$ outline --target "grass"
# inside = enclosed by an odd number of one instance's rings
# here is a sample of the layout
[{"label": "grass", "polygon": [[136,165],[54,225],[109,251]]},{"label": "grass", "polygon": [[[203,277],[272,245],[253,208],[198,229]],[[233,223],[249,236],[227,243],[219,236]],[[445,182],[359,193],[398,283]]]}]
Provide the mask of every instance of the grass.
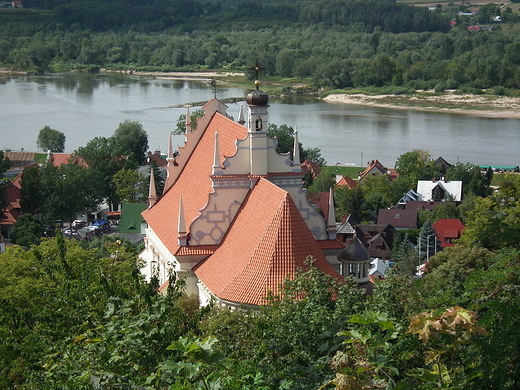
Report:
[{"label": "grass", "polygon": [[357,180],[359,172],[364,170],[365,168],[366,167],[346,166],[340,166],[328,165],[322,167],[322,171],[323,171],[331,175],[331,176],[335,176],[337,174],[345,175]]}]

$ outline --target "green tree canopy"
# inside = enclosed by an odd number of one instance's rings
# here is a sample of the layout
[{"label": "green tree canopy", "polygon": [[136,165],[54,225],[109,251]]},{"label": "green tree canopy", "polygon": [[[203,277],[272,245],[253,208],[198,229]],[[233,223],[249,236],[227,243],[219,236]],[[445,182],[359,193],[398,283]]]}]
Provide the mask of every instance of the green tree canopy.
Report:
[{"label": "green tree canopy", "polygon": [[[176,127],[172,134],[177,135],[181,135],[185,133],[186,131],[186,114],[181,114],[178,118],[177,122],[176,123]],[[197,119],[203,117],[205,113],[203,109],[197,109],[191,112],[190,113],[191,123],[191,127],[192,131],[195,131],[197,127]]]},{"label": "green tree canopy", "polygon": [[122,123],[120,123],[110,140],[113,150],[113,156],[127,156],[136,161],[139,166],[145,159],[148,148],[148,135],[139,122],[126,120]]},{"label": "green tree canopy", "polygon": [[53,129],[48,126],[46,126],[40,130],[37,139],[37,147],[46,152],[49,150],[56,153],[62,153],[65,149],[65,141],[66,137],[63,133],[57,130]]},{"label": "green tree canopy", "polygon": [[24,249],[28,249],[32,245],[36,245],[39,243],[44,231],[43,224],[40,219],[36,216],[31,214],[23,214],[19,216],[18,220],[14,223],[10,232],[10,238],[12,242],[23,247]]}]

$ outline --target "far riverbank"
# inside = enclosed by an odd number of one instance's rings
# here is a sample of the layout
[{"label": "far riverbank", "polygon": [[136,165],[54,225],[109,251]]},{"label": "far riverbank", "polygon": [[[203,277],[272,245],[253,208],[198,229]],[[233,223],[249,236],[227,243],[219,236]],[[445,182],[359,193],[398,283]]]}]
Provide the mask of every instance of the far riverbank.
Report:
[{"label": "far riverbank", "polygon": [[430,94],[426,93],[414,95],[376,95],[354,94],[333,94],[326,96],[323,100],[330,103],[337,103],[363,105],[390,108],[439,112],[447,112],[465,115],[488,118],[497,118],[520,119],[520,98],[503,96],[485,95],[457,94],[448,92],[443,94]]}]

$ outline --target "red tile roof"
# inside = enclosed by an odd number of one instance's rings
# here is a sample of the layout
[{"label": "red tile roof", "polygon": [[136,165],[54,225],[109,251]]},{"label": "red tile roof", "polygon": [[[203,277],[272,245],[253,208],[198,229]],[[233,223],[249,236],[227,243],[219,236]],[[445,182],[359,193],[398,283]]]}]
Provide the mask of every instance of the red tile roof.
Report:
[{"label": "red tile roof", "polygon": [[[206,129],[199,129],[195,131],[204,131],[190,156],[182,156],[183,148],[179,148],[182,158],[178,161],[186,161],[182,166],[176,167],[182,171],[174,184],[157,202],[153,207],[143,212],[143,216],[148,224],[159,238],[166,246],[171,253],[175,253],[179,247],[177,240],[178,216],[180,195],[182,194],[184,207],[185,219],[188,230],[192,221],[199,215],[199,210],[205,207],[212,189],[211,175],[212,171],[215,136],[215,131],[219,132],[219,142],[220,160],[224,162],[224,156],[232,156],[236,151],[235,141],[247,137],[247,129],[243,126],[230,120],[218,112],[214,115]],[[188,141],[191,136],[195,136],[195,133],[187,133]]]},{"label": "red tile roof", "polygon": [[85,167],[88,167],[87,163],[81,158],[77,157],[72,154],[60,153],[52,153],[53,163],[54,166],[59,167],[62,165],[67,165],[71,163],[74,164],[78,164]]},{"label": "red tile roof", "polygon": [[304,268],[307,256],[312,256],[316,259],[315,266],[327,274],[340,279],[342,278],[329,264],[289,194],[262,177],[249,194],[218,249],[206,260],[195,268],[195,273],[204,284],[220,299],[247,304],[260,305],[268,303],[265,298],[269,291],[276,293],[285,279],[294,276],[296,268]]},{"label": "red tile roof", "polygon": [[367,175],[370,173],[374,174],[376,169],[382,173],[380,174],[386,174],[387,172],[386,168],[377,160],[372,160],[366,169],[360,174],[359,179],[360,180],[361,180]]},{"label": "red tile roof", "polygon": [[465,228],[462,222],[458,219],[438,219],[433,225],[437,233],[438,238],[441,243],[441,247],[445,247],[454,246],[453,240],[460,238],[463,230]]},{"label": "red tile roof", "polygon": [[357,186],[357,182],[349,176],[345,175],[336,183],[336,186],[348,186],[349,189],[355,188]]}]

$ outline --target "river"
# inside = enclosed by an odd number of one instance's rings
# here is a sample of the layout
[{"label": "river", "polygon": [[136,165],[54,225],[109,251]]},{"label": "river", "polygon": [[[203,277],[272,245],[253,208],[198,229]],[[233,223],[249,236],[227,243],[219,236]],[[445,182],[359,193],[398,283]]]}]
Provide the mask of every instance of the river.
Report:
[{"label": "river", "polygon": [[[37,151],[36,142],[38,132],[47,125],[66,134],[66,152],[72,152],[96,136],[110,137],[121,122],[128,120],[140,122],[148,133],[150,150],[166,152],[168,133],[174,129],[179,116],[185,109],[168,107],[185,103],[210,100],[216,93],[217,98],[236,97],[245,99],[246,90],[218,85],[216,90],[209,84],[197,79],[150,79],[131,75],[101,74],[48,74],[40,76],[22,76],[0,83],[0,149]],[[434,159],[441,156],[450,163],[461,162],[496,165],[520,165],[519,147],[520,119],[481,118],[456,114],[385,108],[356,105],[327,103],[311,97],[293,97],[279,100],[270,99],[269,122],[279,124],[286,124],[297,128],[304,147],[318,147],[329,164],[366,165],[367,161],[377,159],[390,168],[400,155],[414,149],[427,149]],[[229,104],[228,113],[236,118],[242,102]],[[183,136],[176,136],[174,142],[182,146]]]}]

